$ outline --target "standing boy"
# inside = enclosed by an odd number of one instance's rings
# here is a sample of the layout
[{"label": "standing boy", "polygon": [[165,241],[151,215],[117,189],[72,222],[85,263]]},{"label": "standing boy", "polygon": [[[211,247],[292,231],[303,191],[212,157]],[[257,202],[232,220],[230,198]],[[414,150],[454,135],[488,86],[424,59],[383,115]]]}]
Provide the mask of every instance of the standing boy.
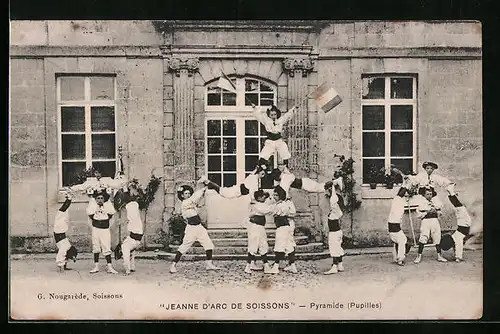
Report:
[{"label": "standing boy", "polygon": [[420,235],[418,245],[418,254],[414,262],[418,264],[421,262],[424,246],[431,238],[435,245],[437,256],[437,260],[440,262],[448,262],[441,254],[441,249],[440,245],[441,237],[441,230],[438,218],[442,215],[442,203],[437,197],[434,188],[429,187],[419,189],[419,194],[423,196],[418,204],[417,216],[422,219],[420,229]]},{"label": "standing boy", "polygon": [[408,253],[411,246],[407,242],[407,238],[401,228],[401,224],[407,202],[406,195],[408,190],[404,187],[401,187],[396,195],[393,199],[391,203],[390,212],[388,218],[388,228],[390,240],[394,242],[393,256],[394,262],[403,267],[404,263],[405,255]]},{"label": "standing boy", "polygon": [[95,191],[94,195],[95,201],[95,205],[90,205],[87,209],[87,213],[92,222],[92,246],[94,258],[94,267],[89,273],[95,273],[99,272],[99,254],[102,253],[105,257],[107,264],[107,272],[110,273],[117,274],[118,272],[112,267],[111,252],[111,245],[110,222],[111,219],[116,212],[113,205],[105,205],[106,202],[109,203],[109,194],[105,191]]},{"label": "standing boy", "polygon": [[254,270],[263,270],[255,265],[256,256],[257,252],[261,255],[265,272],[270,270],[267,257],[269,248],[268,245],[267,234],[265,228],[266,220],[265,216],[273,212],[274,206],[268,199],[270,194],[261,190],[254,191],[254,201],[251,202],[250,207],[249,223],[247,228],[248,236],[248,249],[247,264],[244,271],[249,274]]},{"label": "standing boy", "polygon": [[214,245],[208,234],[207,230],[201,223],[201,219],[198,213],[197,207],[207,188],[206,186],[196,191],[189,185],[184,185],[178,188],[177,193],[179,200],[181,200],[181,214],[187,223],[183,240],[176,253],[174,261],[171,265],[170,270],[171,274],[177,272],[176,266],[183,254],[185,254],[197,240],[205,250],[206,254],[206,270],[215,270],[219,268],[212,264],[212,258]]},{"label": "standing boy", "polygon": [[324,272],[325,275],[334,274],[338,272],[343,272],[344,270],[342,259],[344,252],[342,245],[343,233],[340,224],[340,220],[343,214],[343,213],[339,205],[338,197],[336,193],[333,189],[333,184],[329,184],[331,185],[327,188],[327,197],[329,197],[330,206],[330,210],[328,218],[328,226],[329,230],[328,239],[328,243],[330,255],[332,258],[332,266],[329,271]]},{"label": "standing boy", "polygon": [[140,247],[143,234],[143,223],[140,214],[139,205],[137,201],[139,194],[136,188],[132,186],[129,186],[124,199],[128,223],[127,228],[129,234],[122,243],[123,264],[125,271],[125,275],[129,275],[131,272],[135,272],[135,250]]}]

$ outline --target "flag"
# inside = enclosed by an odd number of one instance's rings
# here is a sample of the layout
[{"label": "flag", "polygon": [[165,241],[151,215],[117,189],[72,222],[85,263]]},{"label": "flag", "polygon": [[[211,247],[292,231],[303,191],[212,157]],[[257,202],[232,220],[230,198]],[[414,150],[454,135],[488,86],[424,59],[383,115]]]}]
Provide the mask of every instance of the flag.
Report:
[{"label": "flag", "polygon": [[224,89],[233,93],[236,93],[236,88],[232,81],[222,72],[223,76],[220,77],[218,82],[217,87]]},{"label": "flag", "polygon": [[313,92],[312,96],[315,100],[321,109],[326,113],[328,112],[342,102],[342,99],[335,90],[329,83],[326,82],[321,85]]}]

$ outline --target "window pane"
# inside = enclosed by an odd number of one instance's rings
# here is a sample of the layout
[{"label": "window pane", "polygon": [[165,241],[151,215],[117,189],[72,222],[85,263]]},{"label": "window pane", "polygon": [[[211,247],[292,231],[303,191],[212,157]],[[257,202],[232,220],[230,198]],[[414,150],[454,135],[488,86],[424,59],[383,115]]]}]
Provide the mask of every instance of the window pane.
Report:
[{"label": "window pane", "polygon": [[267,136],[267,132],[264,125],[263,124],[259,122],[260,126],[260,134],[263,136]]},{"label": "window pane", "polygon": [[93,161],[92,166],[96,169],[100,171],[103,177],[114,177],[114,176],[116,172],[116,162],[114,161]]},{"label": "window pane", "polygon": [[221,94],[219,93],[215,93],[217,94],[208,94],[207,97],[207,105],[213,105],[217,106],[221,105]]},{"label": "window pane", "polygon": [[259,153],[259,138],[246,138],[245,141],[245,153]]},{"label": "window pane", "polygon": [[236,104],[236,94],[234,93],[224,93],[222,94],[223,98],[223,105],[228,106],[235,106]]},{"label": "window pane", "polygon": [[86,163],[84,162],[62,162],[62,178],[63,186],[67,186],[78,183],[77,176],[78,174],[86,168]]},{"label": "window pane", "polygon": [[84,94],[84,77],[60,77],[60,84],[61,100],[66,101],[83,100],[85,99]]},{"label": "window pane", "polygon": [[245,104],[246,106],[250,106],[253,102],[254,105],[258,105],[258,94],[256,93],[246,93],[245,96]]},{"label": "window pane", "polygon": [[363,159],[363,183],[383,183],[383,177],[384,159]]},{"label": "window pane", "polygon": [[207,135],[210,136],[220,136],[221,134],[221,121],[219,120],[208,120],[207,127]]},{"label": "window pane", "polygon": [[256,136],[258,135],[259,127],[259,122],[255,120],[245,120],[245,135],[248,136]]},{"label": "window pane", "polygon": [[113,159],[115,158],[116,151],[115,144],[115,134],[92,134],[92,158],[96,158]]},{"label": "window pane", "polygon": [[223,171],[236,171],[236,156],[223,156]]},{"label": "window pane", "polygon": [[81,131],[81,132],[85,131],[85,114],[84,107],[61,107],[61,131],[66,132],[74,132]]},{"label": "window pane", "polygon": [[236,175],[235,173],[232,173],[228,174],[224,174],[223,177],[224,182],[223,183],[223,187],[230,187],[236,185]]},{"label": "window pane", "polygon": [[380,132],[368,133],[364,132],[363,135],[363,157],[381,157],[385,156],[385,134]]},{"label": "window pane", "polygon": [[208,175],[208,179],[213,182],[217,184],[217,185],[221,185],[221,174],[219,173],[209,173]]},{"label": "window pane", "polygon": [[115,116],[114,107],[91,107],[91,127],[92,131],[115,131]]},{"label": "window pane", "polygon": [[208,153],[220,153],[221,151],[221,139],[219,138],[208,138],[208,146],[207,144],[208,149]]},{"label": "window pane", "polygon": [[392,79],[391,80],[391,98],[396,99],[409,99],[413,98],[413,78],[394,78]]},{"label": "window pane", "polygon": [[221,157],[219,156],[208,156],[208,171],[221,171]]},{"label": "window pane", "polygon": [[412,129],[413,125],[413,105],[391,105],[391,129],[398,130],[408,129]]},{"label": "window pane", "polygon": [[224,120],[223,123],[223,135],[226,136],[236,136],[236,124],[235,120]]},{"label": "window pane", "polygon": [[385,121],[384,112],[385,106],[362,106],[363,116],[363,130],[381,130],[385,129]]},{"label": "window pane", "polygon": [[[413,159],[391,159],[391,164],[393,165],[407,175],[412,173],[413,171]],[[396,174],[396,183],[402,183],[402,177],[398,174]]]},{"label": "window pane", "polygon": [[273,90],[272,86],[269,85],[263,82],[261,82],[260,85],[260,91],[267,91],[272,92]]},{"label": "window pane", "polygon": [[391,156],[413,156],[413,140],[412,142],[413,132],[392,132],[391,135]]},{"label": "window pane", "polygon": [[245,91],[248,92],[257,92],[259,89],[259,82],[256,80],[249,79],[245,79]]},{"label": "window pane", "polygon": [[263,106],[269,106],[273,104],[274,100],[274,94],[271,94],[267,93],[265,94],[261,94],[260,97],[260,105]]},{"label": "window pane", "polygon": [[223,153],[227,153],[236,154],[236,138],[224,138],[223,141]]},{"label": "window pane", "polygon": [[91,97],[92,100],[114,100],[114,77],[90,77],[90,81]]},{"label": "window pane", "polygon": [[62,134],[62,159],[68,160],[73,159],[85,159],[85,135]]},{"label": "window pane", "polygon": [[245,171],[253,171],[257,165],[258,161],[258,155],[245,155]]},{"label": "window pane", "polygon": [[363,89],[362,93],[363,95],[363,99],[383,99],[385,95],[385,78],[363,78],[362,81],[363,85]]}]

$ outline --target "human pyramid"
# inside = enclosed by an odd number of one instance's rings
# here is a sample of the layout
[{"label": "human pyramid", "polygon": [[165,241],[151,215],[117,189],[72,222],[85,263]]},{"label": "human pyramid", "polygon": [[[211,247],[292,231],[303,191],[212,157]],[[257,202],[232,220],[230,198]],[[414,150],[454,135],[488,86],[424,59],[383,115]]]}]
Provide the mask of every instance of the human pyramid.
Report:
[{"label": "human pyramid", "polygon": [[[219,270],[212,262],[214,245],[198,213],[199,204],[207,191],[214,191],[224,198],[231,199],[251,195],[247,228],[248,243],[247,263],[244,269],[245,273],[262,270],[267,274],[278,274],[280,270],[280,261],[289,260],[283,270],[292,273],[298,272],[295,262],[294,218],[296,210],[290,194],[291,187],[311,193],[324,193],[329,200],[330,208],[327,221],[328,229],[328,244],[333,266],[323,274],[332,274],[344,271],[343,258],[341,218],[345,210],[342,197],[343,179],[339,177],[320,183],[309,178],[298,178],[288,168],[288,161],[291,157],[287,144],[282,138],[283,127],[292,117],[297,107],[292,107],[284,116],[275,105],[265,110],[252,104],[254,116],[267,130],[267,138],[254,171],[248,175],[242,183],[231,187],[222,187],[203,176],[197,182],[197,190],[189,185],[183,185],[177,189],[177,196],[181,203],[181,214],[187,224],[182,242],[169,269],[171,273],[177,273],[177,265],[183,255],[198,241],[206,251],[206,270]],[[456,262],[462,261],[464,238],[470,234],[471,218],[454,191],[454,183],[434,172],[438,167],[434,162],[424,162],[424,172],[415,175],[405,175],[395,168],[403,177],[403,184],[392,201],[388,219],[388,229],[390,238],[394,243],[393,256],[396,263],[402,266],[411,246],[401,227],[411,188],[418,188],[417,216],[422,219],[416,263],[421,262],[424,245],[431,239],[436,246],[437,260],[443,262],[447,261],[441,254],[441,250],[455,249]],[[132,183],[121,173],[117,173],[114,179],[101,177],[99,172],[95,170],[95,177],[82,184],[67,188],[66,200],[55,216],[54,234],[58,251],[55,261],[60,272],[67,270],[67,260],[76,258],[77,253],[66,237],[69,219],[67,211],[74,191],[86,191],[91,198],[86,212],[92,225],[92,248],[94,256],[94,266],[89,273],[99,273],[99,254],[103,254],[106,260],[108,273],[117,273],[112,264],[111,253],[110,220],[116,212],[109,196],[121,188],[125,194],[123,201],[127,214],[127,229],[129,234],[115,251],[115,259],[123,258],[125,276],[135,271],[135,250],[139,248],[143,234],[143,226],[137,201],[139,193]],[[456,213],[458,228],[452,235],[441,236],[441,230],[438,218],[441,214],[442,204],[436,196],[436,186],[445,188]],[[276,229],[274,251],[275,259],[273,265],[268,262],[269,248],[265,226],[267,215],[273,216]],[[272,175],[275,187],[271,190],[261,189],[261,180],[267,174]],[[277,154],[277,169],[268,168],[268,158]],[[258,254],[263,263],[262,267],[256,265]]]}]

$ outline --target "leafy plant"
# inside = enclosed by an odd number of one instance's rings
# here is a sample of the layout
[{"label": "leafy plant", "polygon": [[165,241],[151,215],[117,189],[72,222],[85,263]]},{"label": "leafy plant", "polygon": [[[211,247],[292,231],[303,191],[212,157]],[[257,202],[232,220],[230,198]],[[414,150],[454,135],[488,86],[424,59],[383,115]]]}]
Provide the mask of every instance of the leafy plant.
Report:
[{"label": "leafy plant", "polygon": [[169,230],[170,232],[170,238],[169,243],[176,245],[180,244],[184,236],[185,226],[186,228],[186,222],[185,220],[180,213],[173,213],[168,222],[170,226]]},{"label": "leafy plant", "polygon": [[347,213],[351,212],[357,209],[361,206],[361,202],[358,198],[358,194],[355,192],[355,188],[356,182],[353,177],[354,171],[354,161],[351,157],[346,159],[344,155],[339,155],[335,154],[334,156],[338,158],[342,164],[338,171],[334,171],[334,178],[342,177],[344,185],[343,189],[341,192],[342,196],[346,199],[345,208]]},{"label": "leafy plant", "polygon": [[87,179],[87,178],[96,176],[95,175],[95,171],[96,171],[92,166],[88,168],[83,170],[78,173],[73,177],[73,181],[70,183],[70,187],[71,186],[84,183]]}]

